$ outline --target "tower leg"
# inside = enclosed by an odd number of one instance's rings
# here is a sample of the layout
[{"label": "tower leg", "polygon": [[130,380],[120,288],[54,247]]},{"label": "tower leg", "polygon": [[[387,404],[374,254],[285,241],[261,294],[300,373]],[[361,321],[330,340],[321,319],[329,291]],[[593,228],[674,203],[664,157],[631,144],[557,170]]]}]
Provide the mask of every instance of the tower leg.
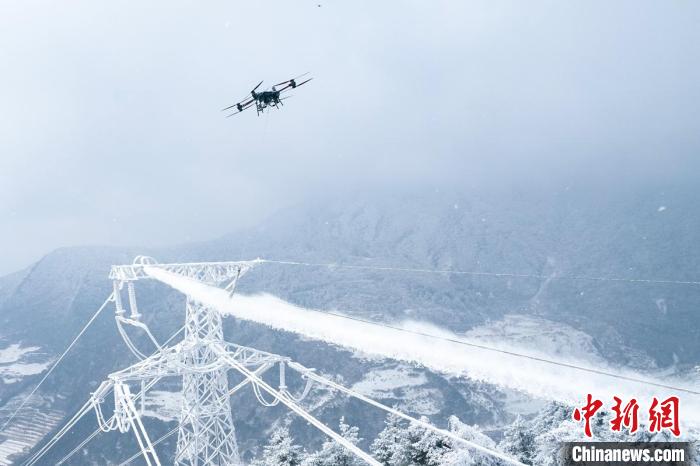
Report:
[{"label": "tower leg", "polygon": [[[183,375],[182,402],[175,466],[203,466],[207,465],[220,466],[241,465],[235,434],[228,394],[229,389],[226,368],[199,373],[192,371]],[[223,343],[222,319],[218,312],[188,298],[186,315],[185,344],[192,346],[184,349],[185,364],[192,367],[205,366],[219,359],[211,347],[212,343]]]}]

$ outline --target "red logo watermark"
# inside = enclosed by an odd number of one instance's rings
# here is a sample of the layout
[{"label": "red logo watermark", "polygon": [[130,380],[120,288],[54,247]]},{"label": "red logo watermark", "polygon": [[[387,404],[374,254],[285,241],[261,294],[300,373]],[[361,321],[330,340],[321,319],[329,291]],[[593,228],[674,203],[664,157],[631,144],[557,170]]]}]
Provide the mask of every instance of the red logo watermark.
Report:
[{"label": "red logo watermark", "polygon": [[[679,397],[672,396],[660,402],[655,396],[648,410],[648,424],[647,428],[650,433],[660,432],[666,429],[676,437],[680,436],[679,417]],[[624,428],[631,434],[636,432],[639,427],[639,403],[633,398],[625,403],[616,395],[611,409],[615,416],[610,422],[611,430],[619,432]],[[573,420],[584,423],[584,432],[587,437],[592,437],[590,420],[603,406],[603,402],[588,394],[586,404],[573,410]]]}]

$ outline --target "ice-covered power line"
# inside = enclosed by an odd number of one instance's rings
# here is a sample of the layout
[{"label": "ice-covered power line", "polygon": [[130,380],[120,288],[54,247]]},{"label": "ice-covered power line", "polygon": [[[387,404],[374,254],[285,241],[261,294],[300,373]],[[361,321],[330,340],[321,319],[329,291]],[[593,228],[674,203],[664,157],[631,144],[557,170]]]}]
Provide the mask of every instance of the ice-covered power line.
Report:
[{"label": "ice-covered power line", "polygon": [[348,440],[332,430],[305,410],[295,402],[281,390],[276,390],[248,369],[243,366],[239,362],[227,355],[224,351],[220,350],[220,356],[227,360],[231,367],[240,372],[254,384],[260,388],[267,392],[309,423],[320,430],[325,434],[371,466],[382,466],[380,463]]},{"label": "ice-covered power line", "polygon": [[[116,429],[133,432],[139,444],[140,454],[148,464],[159,465],[155,448],[165,437],[151,442],[135,402],[161,378],[174,376],[183,377],[183,404],[177,430],[178,440],[174,464],[181,466],[212,462],[240,465],[231,414],[229,395],[249,383],[263,406],[284,405],[367,463],[377,465],[377,461],[344,439],[305,410],[299,402],[308,394],[312,382],[330,387],[477,450],[516,465],[520,463],[499,452],[461,438],[457,435],[402,413],[350,388],[344,387],[307,369],[285,357],[227,343],[223,340],[222,315],[227,314],[282,330],[289,331],[355,350],[369,356],[387,357],[410,362],[453,375],[467,375],[472,378],[531,392],[536,395],[567,401],[579,398],[580,392],[589,390],[603,396],[610,390],[609,377],[636,384],[635,396],[640,400],[651,394],[650,389],[684,391],[691,395],[700,392],[673,384],[643,379],[631,371],[613,371],[582,366],[574,361],[554,361],[543,355],[525,353],[513,348],[493,347],[465,340],[449,332],[417,323],[386,324],[333,312],[302,308],[268,295],[244,296],[233,294],[237,281],[250,267],[267,262],[262,260],[218,263],[158,264],[150,258],[138,257],[133,265],[113,267],[110,276],[113,280],[117,324],[127,346],[140,361],[125,369],[112,373],[91,398],[26,464],[34,464],[93,407],[96,411],[99,427],[59,462],[64,463],[100,432]],[[184,339],[174,346],[160,345],[140,317],[137,305],[134,282],[148,278],[157,279],[183,292],[187,297]],[[153,355],[146,357],[121,327],[123,323],[141,330],[157,348]],[[284,367],[293,368],[308,380],[302,395],[294,396],[287,390]],[[279,388],[273,387],[259,376],[275,365],[279,365]],[[115,412],[108,420],[102,411],[102,402],[109,391],[115,395]],[[243,375],[244,381],[229,391],[226,372],[233,369]],[[692,397],[683,401],[690,412],[700,413],[700,400]],[[589,376],[586,381],[576,378],[577,385],[566,371],[586,371]],[[128,293],[129,318],[121,300],[121,291],[126,286]],[[618,384],[614,393],[624,395],[632,387]],[[64,353],[68,351],[96,317],[96,314]],[[132,395],[131,387],[139,382],[142,388]],[[637,389],[640,384],[648,389],[641,395]],[[274,398],[270,402],[263,397],[263,392]],[[501,358],[484,357],[483,351]],[[691,421],[700,425],[700,420],[691,417]]]},{"label": "ice-covered power line", "polygon": [[310,308],[304,308],[307,310],[335,317],[354,321],[414,335],[440,340],[483,350],[558,366],[604,376],[664,389],[696,395],[700,395],[700,391],[666,384],[645,379],[620,374],[584,366],[545,358],[490,346],[462,339],[453,338],[443,335],[437,335],[414,329],[379,322],[339,313]]},{"label": "ice-covered power line", "polygon": [[53,364],[39,382],[25,398],[6,421],[0,429],[1,433],[23,408],[31,397],[35,394],[45,381],[62,361],[67,354],[75,345],[81,337],[105,308],[112,299],[114,295],[112,293],[98,309],[72,341]]},{"label": "ice-covered power line", "polygon": [[47,443],[46,443],[31,457],[23,463],[23,466],[33,466],[68,432],[72,429],[72,427],[90,411],[92,407],[92,401],[87,401],[74,415],[69,421],[65,423],[63,427],[56,432]]},{"label": "ice-covered power line", "polygon": [[[354,350],[370,357],[386,357],[421,365],[449,375],[464,376],[527,392],[535,396],[553,399],[568,403],[578,402],[585,393],[596,393],[600,396],[632,396],[639,400],[681,392],[693,395],[684,399],[687,410],[698,414],[686,416],[687,421],[700,426],[700,391],[669,379],[657,380],[628,369],[606,367],[601,361],[598,368],[573,358],[561,361],[551,359],[546,354],[507,345],[497,347],[471,342],[452,333],[425,323],[407,322],[396,324],[383,324],[343,315],[299,307],[269,295],[248,296],[239,294],[232,297],[221,290],[170,273],[161,269],[146,269],[153,277],[229,315]],[[585,373],[588,377],[582,378],[579,373]]]},{"label": "ice-covered power line", "polygon": [[[89,408],[94,406],[94,402],[90,401],[80,409],[81,410],[49,439],[29,460],[25,465],[30,466],[37,463],[70,429],[74,425],[89,412]],[[56,464],[59,465],[63,464],[101,432],[104,432],[101,425],[98,428]],[[159,379],[154,379],[145,384],[144,391],[134,395],[134,401],[138,400],[140,397],[144,396],[146,390],[150,389],[157,383]],[[184,325],[166,340],[161,347],[165,347],[184,330]],[[104,424],[110,424],[115,420],[113,415]]]},{"label": "ice-covered power line", "polygon": [[[92,433],[77,446],[56,463],[57,466],[64,464],[100,433],[104,431],[100,425]],[[138,401],[141,397],[145,396],[145,392],[153,387],[160,379],[153,379],[146,384],[143,391],[135,395],[134,401]],[[161,350],[165,347],[184,330],[184,326],[183,326],[169,337],[163,344],[159,346],[159,350]],[[111,424],[114,419],[114,415],[104,422],[104,424]],[[140,456],[142,452],[138,452],[136,456]],[[157,445],[158,442],[153,442],[153,446]]]},{"label": "ice-covered power line", "polygon": [[[248,264],[190,264],[158,267],[149,260],[141,259],[133,266],[113,269],[115,280],[114,295],[117,323],[128,322],[142,329],[157,347],[153,356],[146,357],[139,351],[133,351],[139,362],[130,367],[114,373],[92,394],[91,398],[76,415],[45,444],[29,461],[29,465],[34,464],[93,407],[96,411],[99,427],[58,463],[64,463],[100,432],[118,429],[122,432],[132,430],[138,442],[141,454],[149,465],[159,465],[160,461],[154,447],[162,441],[151,442],[135,403],[158,380],[164,377],[185,375],[204,376],[201,380],[194,378],[183,381],[184,402],[178,428],[179,436],[175,464],[182,465],[198,464],[201,460],[207,462],[221,462],[220,454],[234,455],[223,462],[227,464],[240,464],[237,452],[228,448],[228,439],[217,435],[204,437],[183,433],[189,423],[200,422],[201,432],[215,433],[222,417],[230,417],[229,395],[249,383],[260,397],[263,390],[274,398],[274,402],[260,401],[265,407],[281,403],[368,464],[379,466],[379,462],[318,420],[299,404],[310,391],[313,372],[296,363],[292,366],[307,378],[307,385],[299,397],[290,394],[285,381],[285,367],[292,362],[287,358],[223,342],[221,330],[221,319],[219,312],[188,295],[185,338],[173,347],[158,344],[145,324],[140,322],[132,282],[151,274],[151,269],[208,286],[218,283],[229,282],[222,292],[229,296],[241,274],[241,268]],[[226,382],[225,372],[228,368],[235,370],[244,375],[244,381],[229,391],[218,394],[213,390],[219,382]],[[279,389],[273,388],[259,376],[274,365],[279,365]],[[115,413],[106,421],[101,405],[108,392],[113,392],[115,397]],[[121,305],[120,291],[126,281],[129,294],[129,305],[132,312],[129,319],[123,318],[126,311]],[[461,439],[463,443],[517,465],[522,464],[498,452]],[[449,437],[455,435],[401,413],[404,418]],[[349,389],[342,388],[343,391],[380,408],[391,409]],[[196,387],[198,396],[204,394],[205,399],[188,398],[188,384]],[[141,390],[135,395],[131,394],[130,384],[141,380]],[[125,336],[125,342],[132,350],[136,349],[131,340]],[[314,380],[330,384],[327,379],[320,378]],[[217,380],[216,374],[225,374]],[[188,363],[190,356],[197,357]]]},{"label": "ice-covered power line", "polygon": [[[245,379],[227,392],[226,397],[230,397],[250,383],[252,381],[249,379]],[[153,442],[153,446],[156,446],[161,443],[165,440],[173,435],[178,432],[180,426],[178,426],[168,432]],[[141,456],[141,452],[139,451],[119,464],[118,466],[125,466],[129,464],[134,460]],[[272,366],[263,366],[254,371],[254,375],[260,376]]]},{"label": "ice-covered power line", "polygon": [[309,267],[321,267],[333,269],[352,269],[376,271],[404,272],[449,275],[465,275],[491,277],[537,279],[583,281],[612,282],[621,282],[645,284],[651,284],[700,285],[700,280],[681,280],[665,279],[612,277],[585,275],[550,275],[510,272],[469,271],[450,269],[439,269],[404,267],[361,265],[334,263],[302,262],[298,261],[258,259],[262,262],[274,264]]},{"label": "ice-covered power line", "polygon": [[496,451],[474,442],[465,439],[451,432],[438,428],[427,422],[407,415],[399,410],[390,407],[376,401],[356,391],[343,386],[327,378],[321,376],[296,363],[291,362],[290,367],[312,380],[335,390],[339,391],[393,415],[401,418],[444,437],[448,438],[471,449],[484,453],[490,456],[498,458],[510,464],[525,466],[520,462],[500,452]]},{"label": "ice-covered power line", "polygon": [[[155,373],[162,375],[174,369],[174,374],[199,373],[205,374],[224,369],[219,362],[224,362],[226,367],[240,372],[252,385],[258,394],[263,390],[274,398],[275,402],[260,401],[265,405],[281,403],[370,465],[378,462],[324,425],[298,404],[308,392],[309,384],[299,397],[292,396],[287,389],[284,379],[284,367],[290,362],[285,358],[260,352],[251,348],[226,346],[221,337],[221,311],[199,296],[185,291],[188,300],[186,320],[191,327],[192,322],[208,322],[203,328],[200,323],[194,328],[188,328],[184,340],[178,346],[175,359],[163,350],[154,361],[144,360],[131,367],[109,376],[116,384],[128,380],[137,380]],[[137,258],[132,266],[113,267],[110,275],[116,281],[128,283],[129,290],[132,290],[133,281],[148,277],[160,279],[159,274],[197,284],[208,289],[215,289],[230,297],[241,272],[263,261],[231,263],[169,264],[157,264],[150,258]],[[191,461],[182,461],[190,452],[191,448],[215,448],[216,453],[222,449],[221,439],[217,437],[193,440],[192,436],[182,436],[182,419],[188,417],[191,413],[202,412],[201,408],[191,409],[198,402],[194,399],[187,400],[188,394],[185,387],[183,393],[186,400],[181,417],[176,464],[191,464]],[[271,363],[280,364],[280,389],[275,389],[257,375],[254,366],[263,367]],[[178,361],[183,361],[182,352],[186,354],[190,347],[205,350],[206,358],[199,358],[194,364],[184,365]],[[212,393],[206,393],[206,403],[217,405],[221,398]],[[212,432],[211,421],[201,420],[203,431]],[[216,379],[207,374],[208,383]],[[132,302],[132,317],[137,314]],[[224,290],[211,285],[225,285]],[[493,450],[493,456],[503,455]],[[359,399],[365,400],[361,394],[357,394]],[[512,459],[513,464],[522,464]],[[421,421],[405,416],[417,422]]]}]

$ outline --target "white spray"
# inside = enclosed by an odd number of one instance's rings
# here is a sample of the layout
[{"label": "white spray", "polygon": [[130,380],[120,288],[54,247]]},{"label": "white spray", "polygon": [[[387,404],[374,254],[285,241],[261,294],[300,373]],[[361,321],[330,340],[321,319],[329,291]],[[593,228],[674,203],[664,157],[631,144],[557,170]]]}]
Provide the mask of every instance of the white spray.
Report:
[{"label": "white spray", "polygon": [[[300,307],[268,294],[248,295],[235,294],[232,298],[226,291],[153,267],[145,269],[151,276],[202,303],[217,309],[224,314],[354,350],[364,357],[390,358],[426,367],[449,376],[466,377],[522,391],[536,397],[582,406],[589,392],[609,405],[615,395],[625,400],[636,398],[642,408],[640,412],[645,413],[652,397],[663,399],[673,394],[681,397],[681,417],[686,425],[700,426],[700,396],[674,392],[670,390],[575,369],[472,347],[443,339],[461,340],[459,336],[430,324],[417,322],[403,322],[392,326],[429,335],[418,335],[369,323],[361,322]],[[566,359],[563,363],[582,366],[631,378],[642,379],[661,384],[679,386],[675,381],[653,379],[631,370],[601,366],[591,367],[591,363]],[[499,345],[499,349],[551,360],[550,356],[511,346]]]}]

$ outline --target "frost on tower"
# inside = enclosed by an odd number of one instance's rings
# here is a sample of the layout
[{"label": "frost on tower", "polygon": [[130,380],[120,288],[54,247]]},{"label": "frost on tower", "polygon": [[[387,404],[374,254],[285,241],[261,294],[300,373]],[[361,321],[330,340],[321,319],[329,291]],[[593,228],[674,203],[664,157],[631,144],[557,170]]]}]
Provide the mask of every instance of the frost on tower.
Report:
[{"label": "frost on tower", "polygon": [[[247,348],[235,347],[225,342],[223,336],[222,317],[218,311],[187,297],[184,336],[181,342],[169,348],[161,348],[140,319],[136,303],[133,282],[140,279],[151,278],[151,274],[164,271],[209,285],[225,285],[231,293],[237,281],[255,262],[194,263],[190,264],[157,264],[150,258],[138,256],[132,265],[113,267],[109,276],[114,282],[114,294],[117,310],[117,323],[127,345],[141,361],[128,368],[110,375],[108,382],[94,395],[98,398],[113,385],[115,389],[115,417],[122,432],[133,428],[148,464],[160,464],[152,445],[135,409],[129,386],[135,382],[141,382],[142,389],[138,396],[143,397],[147,388],[143,388],[146,382],[170,376],[182,376],[182,399],[175,464],[179,466],[226,465],[241,465],[232,417],[227,372],[231,365],[221,355],[237,360],[242,366],[270,366],[281,358]],[[147,357],[137,349],[123,329],[124,324],[144,329],[159,349],[154,355]],[[120,298],[125,285],[128,291],[130,316],[127,317]]]},{"label": "frost on tower", "polygon": [[[227,342],[223,338],[222,317],[219,311],[194,299],[189,293],[197,294],[204,300],[192,286],[222,287],[232,294],[239,278],[252,267],[265,260],[172,264],[159,264],[150,258],[139,255],[131,265],[113,266],[109,274],[115,288],[110,298],[115,303],[117,327],[126,345],[139,361],[126,369],[112,373],[96,390],[80,412],[43,448],[33,458],[33,465],[51,446],[53,441],[66,433],[88,410],[95,409],[100,431],[134,432],[140,450],[127,463],[141,455],[148,466],[160,466],[161,462],[154,447],[171,435],[178,434],[177,447],[173,461],[176,466],[241,466],[232,416],[230,397],[243,387],[250,386],[260,404],[270,407],[282,404],[361,460],[372,466],[382,466],[377,460],[342,435],[332,430],[299,404],[308,394],[313,384],[319,384],[350,396],[471,448],[519,466],[526,466],[514,459],[380,403],[341,385],[286,357]],[[154,337],[146,324],[141,321],[136,301],[134,281],[151,278],[188,291],[184,327],[161,345]],[[182,403],[178,426],[154,442],[141,421],[148,391],[160,380],[166,377],[180,377],[182,381]],[[146,355],[134,344],[125,330],[126,325],[137,328],[149,338],[156,349],[152,355]],[[299,395],[292,394],[286,382],[288,368],[307,383]],[[279,368],[279,384],[275,388],[261,376],[273,367]],[[103,403],[111,391],[114,397],[114,414],[108,418],[103,412]],[[227,370],[233,370],[244,377],[234,388],[228,386]],[[128,298],[129,316],[121,302],[125,287]],[[167,345],[183,331],[184,335],[177,344]],[[79,445],[68,457],[81,449]]]},{"label": "frost on tower", "polygon": [[[184,372],[182,384],[183,404],[180,416],[176,465],[236,465],[241,464],[236,441],[231,411],[227,373],[227,367],[215,367],[208,371]],[[221,314],[188,298],[187,302],[183,361],[186,367],[205,367],[216,364],[219,358],[212,345],[223,346],[223,331]]]}]

